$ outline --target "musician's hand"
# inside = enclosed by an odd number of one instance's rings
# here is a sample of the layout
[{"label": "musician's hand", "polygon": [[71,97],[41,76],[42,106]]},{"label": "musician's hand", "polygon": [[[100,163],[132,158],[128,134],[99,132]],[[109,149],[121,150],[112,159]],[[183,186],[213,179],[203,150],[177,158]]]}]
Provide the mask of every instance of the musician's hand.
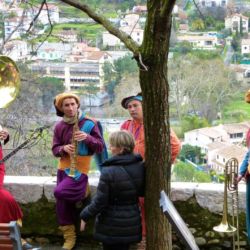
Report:
[{"label": "musician's hand", "polygon": [[64,145],[63,148],[64,151],[70,155],[70,154],[74,153],[74,147],[75,149],[74,145],[70,144],[66,145]]},{"label": "musician's hand", "polygon": [[2,129],[0,132],[0,140],[6,140],[9,134],[7,130],[6,129]]},{"label": "musician's hand", "polygon": [[240,175],[238,176],[236,181],[238,182],[236,183],[239,183],[243,177],[244,176]]},{"label": "musician's hand", "polygon": [[81,219],[80,231],[84,231],[85,230],[86,222],[82,220]]},{"label": "musician's hand", "polygon": [[88,134],[82,131],[76,131],[75,134],[74,139],[77,141],[82,141],[86,139],[88,135]]}]

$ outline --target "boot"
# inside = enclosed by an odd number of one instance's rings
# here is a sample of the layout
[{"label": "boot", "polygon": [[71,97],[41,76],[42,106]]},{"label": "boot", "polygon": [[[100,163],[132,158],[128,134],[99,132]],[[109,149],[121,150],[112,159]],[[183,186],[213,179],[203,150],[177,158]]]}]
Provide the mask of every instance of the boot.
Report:
[{"label": "boot", "polygon": [[64,239],[64,241],[65,239],[64,244],[62,248],[65,250],[70,250],[75,246],[76,240],[75,226],[73,225],[67,225],[65,226],[60,226],[59,228],[63,233]]}]

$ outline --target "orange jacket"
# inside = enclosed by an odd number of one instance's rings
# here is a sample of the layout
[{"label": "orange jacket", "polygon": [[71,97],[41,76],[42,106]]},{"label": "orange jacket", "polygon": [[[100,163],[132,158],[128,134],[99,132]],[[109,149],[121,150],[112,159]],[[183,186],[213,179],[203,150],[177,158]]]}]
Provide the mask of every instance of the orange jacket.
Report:
[{"label": "orange jacket", "polygon": [[[144,128],[143,123],[136,122],[135,120],[127,120],[121,125],[121,129],[127,130],[131,132],[134,136],[136,143],[134,151],[136,153],[142,154],[141,155],[144,159],[145,157],[145,147],[144,132]],[[181,144],[178,138],[173,130],[171,128],[170,133],[171,153],[171,162],[173,163],[175,160],[180,151],[181,147]]]}]

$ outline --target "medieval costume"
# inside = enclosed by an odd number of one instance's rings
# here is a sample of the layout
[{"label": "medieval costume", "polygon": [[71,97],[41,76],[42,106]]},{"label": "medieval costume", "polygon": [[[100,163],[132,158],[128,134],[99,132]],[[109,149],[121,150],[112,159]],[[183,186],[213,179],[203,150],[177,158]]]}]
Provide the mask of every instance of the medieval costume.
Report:
[{"label": "medieval costume", "polygon": [[71,249],[74,247],[76,238],[75,225],[77,218],[76,204],[84,199],[86,195],[88,184],[88,174],[90,167],[91,156],[95,153],[100,153],[103,149],[104,143],[97,125],[96,125],[95,121],[88,118],[78,110],[78,119],[77,119],[79,130],[87,134],[87,139],[77,142],[76,163],[76,177],[69,177],[69,169],[72,163],[70,155],[64,151],[64,145],[72,144],[73,132],[73,128],[75,124],[75,120],[65,116],[62,109],[63,101],[68,98],[72,98],[75,99],[79,109],[80,103],[78,96],[71,93],[62,93],[55,97],[55,107],[58,115],[64,118],[55,126],[54,133],[52,151],[55,156],[60,158],[58,166],[57,177],[57,185],[54,191],[54,193],[56,200],[56,208],[57,216],[61,232],[62,230],[65,240],[63,249]]},{"label": "medieval costume", "polygon": [[[134,136],[134,138],[136,142],[134,152],[140,154],[143,158],[144,160],[145,156],[145,146],[144,129],[143,120],[138,121],[134,119],[130,119],[126,121],[121,125],[121,129],[127,130],[131,132]],[[171,162],[174,162],[177,156],[180,151],[181,145],[179,140],[173,130],[171,129],[170,133],[171,153]],[[121,104],[123,108],[128,109],[128,105],[131,101],[135,101],[142,102],[142,97],[140,93],[135,96],[131,96],[127,97],[122,100]],[[145,213],[144,202],[144,198],[140,198],[140,202],[142,217],[142,225],[143,230],[142,233],[144,237],[146,234]]]}]

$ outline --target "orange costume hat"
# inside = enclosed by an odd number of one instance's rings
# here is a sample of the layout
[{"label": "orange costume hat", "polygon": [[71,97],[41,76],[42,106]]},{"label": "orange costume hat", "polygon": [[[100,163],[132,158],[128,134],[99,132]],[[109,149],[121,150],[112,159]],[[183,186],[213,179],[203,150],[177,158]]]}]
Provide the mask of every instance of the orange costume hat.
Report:
[{"label": "orange costume hat", "polygon": [[54,99],[54,104],[56,111],[56,113],[57,115],[62,117],[64,114],[62,108],[63,100],[69,98],[73,98],[75,99],[77,104],[78,104],[78,109],[80,106],[80,100],[78,96],[73,93],[67,92],[63,92],[65,93],[58,94]]}]

